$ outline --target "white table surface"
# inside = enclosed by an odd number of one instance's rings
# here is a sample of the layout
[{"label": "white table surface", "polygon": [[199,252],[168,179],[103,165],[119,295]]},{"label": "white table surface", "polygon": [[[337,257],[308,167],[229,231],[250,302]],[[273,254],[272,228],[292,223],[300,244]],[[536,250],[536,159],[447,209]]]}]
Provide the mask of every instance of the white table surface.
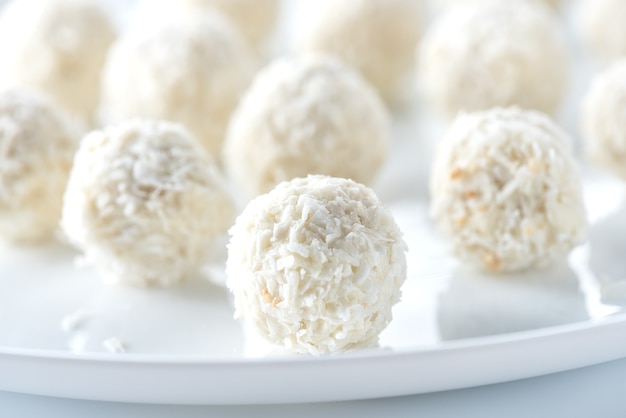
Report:
[{"label": "white table surface", "polygon": [[322,416],[326,418],[337,417],[444,417],[482,418],[497,417],[575,417],[613,418],[626,417],[626,359],[536,378],[476,388],[396,398],[318,404],[245,406],[189,406],[147,405],[95,402],[50,398],[4,392],[0,392],[0,417],[52,418],[87,417],[91,418],[106,417],[124,418],[129,417],[148,417],[153,418],[174,417],[178,418],[213,417],[229,418],[244,417],[296,417],[301,418]]}]

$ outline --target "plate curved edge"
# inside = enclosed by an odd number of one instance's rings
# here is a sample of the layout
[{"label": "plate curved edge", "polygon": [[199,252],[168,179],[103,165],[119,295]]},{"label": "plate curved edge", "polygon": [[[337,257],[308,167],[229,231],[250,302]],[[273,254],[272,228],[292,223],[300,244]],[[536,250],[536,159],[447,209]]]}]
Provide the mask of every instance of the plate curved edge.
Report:
[{"label": "plate curved edge", "polygon": [[147,403],[201,405],[274,404],[352,400],[407,395],[466,388],[526,378],[568,370],[626,357],[626,313],[600,320],[502,335],[447,342],[434,347],[408,350],[368,350],[323,358],[300,357],[276,358],[229,361],[205,361],[201,358],[179,358],[163,356],[77,355],[60,352],[0,348],[0,390],[30,394],[90,400]]}]

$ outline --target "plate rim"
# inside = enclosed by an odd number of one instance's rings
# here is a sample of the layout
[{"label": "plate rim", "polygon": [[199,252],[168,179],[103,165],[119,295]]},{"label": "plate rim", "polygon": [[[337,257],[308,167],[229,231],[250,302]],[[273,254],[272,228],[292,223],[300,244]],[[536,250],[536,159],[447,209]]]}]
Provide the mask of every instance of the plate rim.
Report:
[{"label": "plate rim", "polygon": [[[48,350],[0,347],[0,368],[10,372],[0,374],[0,390],[30,394],[99,401],[132,402],[156,404],[203,405],[273,404],[340,401],[420,394],[480,386],[549,374],[619,359],[626,356],[626,312],[603,318],[504,334],[448,341],[422,347],[391,349],[366,349],[342,354],[317,357],[305,355],[241,359],[207,360],[200,356],[188,356],[176,358],[172,356],[98,353],[82,354]],[[68,380],[60,384],[59,373],[68,374]]]},{"label": "plate rim", "polygon": [[329,361],[342,361],[352,358],[356,359],[385,357],[389,356],[418,355],[431,352],[454,351],[507,344],[519,341],[529,341],[542,339],[560,335],[583,332],[589,329],[593,329],[626,325],[626,312],[621,312],[598,318],[589,318],[588,320],[511,332],[466,338],[442,341],[432,344],[410,347],[388,348],[384,347],[357,349],[345,352],[325,354],[319,356],[297,353],[275,356],[236,358],[225,357],[217,359],[213,356],[153,354],[92,352],[83,352],[77,353],[67,350],[55,350],[47,349],[0,346],[0,356],[16,356],[59,360],[123,363],[162,364],[175,365],[198,364],[208,365],[247,365],[254,363],[314,362]]}]

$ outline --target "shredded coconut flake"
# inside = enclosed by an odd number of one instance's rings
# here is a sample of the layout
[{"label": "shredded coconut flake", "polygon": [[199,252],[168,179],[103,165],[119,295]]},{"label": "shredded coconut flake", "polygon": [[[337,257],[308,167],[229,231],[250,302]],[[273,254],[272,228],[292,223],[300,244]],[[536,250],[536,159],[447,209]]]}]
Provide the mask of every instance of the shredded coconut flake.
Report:
[{"label": "shredded coconut flake", "polygon": [[[400,287],[406,276],[405,244],[392,216],[370,189],[353,181],[317,175],[282,183],[269,193],[258,197],[247,206],[231,230],[231,239],[228,245],[227,284],[235,296],[236,316],[244,318],[269,341],[292,351],[317,355],[372,343],[391,320],[391,308],[400,299]],[[307,248],[306,253],[300,250],[303,245]],[[331,235],[335,237],[329,242],[326,238]]]},{"label": "shredded coconut flake", "polygon": [[94,263],[103,272],[106,281],[119,281],[136,284],[172,284],[197,271],[207,258],[212,243],[229,228],[234,218],[234,205],[215,163],[188,133],[181,126],[171,123],[134,120],[102,131],[95,131],[84,138],[78,151],[64,198],[62,226],[70,241],[85,252],[86,259]]},{"label": "shredded coconut flake", "polygon": [[566,89],[568,69],[568,58],[566,45],[553,11],[539,2],[522,0],[482,0],[457,7],[444,14],[432,25],[419,46],[419,63],[418,74],[422,87],[433,102],[442,112],[454,117],[461,110],[472,111],[483,110],[498,106],[518,106],[542,111],[551,114],[555,112]]},{"label": "shredded coconut flake", "polygon": [[626,58],[622,58],[595,77],[589,90],[584,99],[581,113],[582,119],[582,126],[587,154],[599,164],[605,166],[626,181],[626,114],[624,104],[626,100]]},{"label": "shredded coconut flake", "polygon": [[102,342],[103,346],[108,352],[118,354],[127,352],[127,349],[125,344],[117,338],[113,337],[106,339]]},{"label": "shredded coconut flake", "polygon": [[213,156],[219,155],[227,123],[243,91],[251,78],[253,66],[252,54],[239,33],[227,20],[215,13],[204,13],[197,16],[190,16],[173,20],[152,30],[146,30],[140,27],[132,29],[118,40],[112,47],[103,72],[103,95],[101,113],[102,119],[108,123],[118,123],[132,117],[163,119],[180,123],[192,132]]},{"label": "shredded coconut flake", "polygon": [[356,69],[378,90],[379,94],[389,102],[393,102],[398,92],[399,82],[412,66],[415,46],[421,33],[420,8],[414,0],[307,0],[301,10],[301,23],[296,34],[296,49],[300,52],[314,52],[329,53],[338,57]]},{"label": "shredded coconut flake", "polygon": [[333,58],[317,55],[306,55],[300,57],[278,60],[260,72],[232,118],[224,148],[224,163],[235,180],[252,196],[269,191],[279,182],[312,174],[323,174],[348,178],[364,183],[371,181],[385,160],[389,141],[389,125],[387,112],[377,95],[356,72]]},{"label": "shredded coconut flake", "polygon": [[52,238],[57,227],[61,211],[62,198],[72,161],[73,155],[78,143],[78,135],[74,128],[68,121],[67,116],[55,105],[40,95],[24,90],[13,89],[0,92],[0,235],[12,241],[38,241]]},{"label": "shredded coconut flake", "polygon": [[90,319],[91,315],[90,313],[82,309],[80,309],[66,316],[62,320],[61,327],[64,332],[69,333],[74,331],[80,328],[86,321]]},{"label": "shredded coconut flake", "polygon": [[32,0],[14,0],[7,3],[0,17],[0,54],[2,61],[0,68],[0,84],[26,86],[45,93],[85,122],[91,122],[99,100],[100,82],[99,75],[109,47],[116,35],[112,19],[98,3],[90,0],[56,0],[52,1]]},{"label": "shredded coconut flake", "polygon": [[586,238],[586,220],[581,194],[581,184],[577,166],[570,147],[569,138],[547,117],[537,112],[508,108],[460,115],[453,123],[438,149],[431,177],[431,208],[432,216],[455,253],[461,259],[490,271],[501,272],[523,270],[533,266],[541,266],[563,255]]}]

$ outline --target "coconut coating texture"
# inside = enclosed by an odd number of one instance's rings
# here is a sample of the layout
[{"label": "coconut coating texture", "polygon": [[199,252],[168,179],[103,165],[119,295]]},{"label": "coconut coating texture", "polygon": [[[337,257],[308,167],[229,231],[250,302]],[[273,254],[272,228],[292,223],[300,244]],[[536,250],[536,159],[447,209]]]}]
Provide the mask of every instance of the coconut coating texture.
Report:
[{"label": "coconut coating texture", "polygon": [[604,166],[622,178],[626,180],[626,57],[617,61],[604,71],[596,75],[583,101],[581,112],[582,128],[586,152],[589,157],[600,165]]},{"label": "coconut coating texture", "polygon": [[52,238],[57,227],[61,214],[62,198],[71,166],[74,152],[78,145],[78,134],[74,126],[69,123],[68,117],[58,106],[39,94],[21,89],[0,91],[0,235],[7,240],[17,242],[29,242],[40,241]]},{"label": "coconut coating texture", "polygon": [[609,62],[622,57],[626,57],[626,3],[622,0],[582,0],[579,5],[576,14],[576,25],[583,42],[593,55],[605,61]]},{"label": "coconut coating texture", "polygon": [[116,30],[108,13],[95,2],[88,0],[13,0],[5,7],[0,18],[0,54],[2,58],[2,65],[0,69],[0,84],[24,86],[42,91],[64,107],[83,122],[88,123],[92,121],[99,101],[100,81],[101,70],[109,47],[116,37]]},{"label": "coconut coating texture", "polygon": [[188,132],[179,125],[170,123],[133,120],[123,124],[92,132],[84,138],[77,153],[64,199],[62,227],[70,241],[85,253],[86,259],[98,268],[107,282],[122,282],[137,285],[169,285],[180,281],[192,274],[205,262],[212,244],[219,235],[225,233],[235,219],[233,203],[215,163]]},{"label": "coconut coating texture", "polygon": [[240,97],[252,77],[252,55],[241,35],[226,19],[215,13],[205,13],[200,16],[176,19],[151,31],[139,29],[131,30],[114,44],[108,57],[103,76],[103,99],[101,116],[104,122],[117,123],[133,117],[167,120],[180,123],[190,130],[209,152],[215,156],[219,154],[228,120]]},{"label": "coconut coating texture", "polygon": [[385,160],[389,141],[389,125],[387,111],[376,93],[355,71],[330,56],[306,55],[275,61],[259,73],[232,118],[224,148],[224,162],[229,172],[239,185],[252,197],[266,192],[282,181],[311,174],[323,174],[354,179],[358,182],[367,183],[371,181]]},{"label": "coconut coating texture", "polygon": [[244,318],[261,335],[271,342],[294,352],[317,355],[371,344],[392,319],[391,307],[400,299],[400,288],[406,276],[405,243],[390,211],[383,206],[372,190],[351,180],[315,175],[283,182],[270,192],[251,201],[230,230],[231,238],[228,245],[227,284],[234,295],[236,316]]},{"label": "coconut coating texture", "polygon": [[419,46],[419,60],[418,77],[422,88],[432,103],[443,113],[453,117],[461,110],[471,111],[484,110],[494,107],[515,105],[552,114],[556,112],[567,86],[568,58],[566,46],[557,20],[551,9],[539,2],[521,0],[493,1],[474,2],[454,8],[444,14],[432,25]]},{"label": "coconut coating texture", "polygon": [[135,23],[154,25],[170,20],[174,16],[178,16],[190,13],[198,14],[208,10],[217,10],[228,18],[241,32],[250,45],[256,49],[260,49],[273,31],[280,7],[279,0],[154,0],[144,0],[137,8],[135,15]]},{"label": "coconut coating texture", "polygon": [[438,147],[431,177],[431,213],[439,229],[455,255],[464,261],[494,272],[512,272],[545,265],[563,255],[586,238],[586,222],[581,193],[581,182],[568,137],[546,116],[534,111],[524,111],[517,108],[499,108],[488,111],[459,115]]},{"label": "coconut coating texture", "polygon": [[409,72],[414,63],[415,47],[421,33],[420,14],[417,2],[410,0],[344,0],[340,1],[330,0],[308,0],[302,8],[302,23],[298,28],[296,35],[296,49],[300,52],[324,52],[334,54],[359,71],[377,90],[386,101],[392,103],[397,95],[402,77]]}]

